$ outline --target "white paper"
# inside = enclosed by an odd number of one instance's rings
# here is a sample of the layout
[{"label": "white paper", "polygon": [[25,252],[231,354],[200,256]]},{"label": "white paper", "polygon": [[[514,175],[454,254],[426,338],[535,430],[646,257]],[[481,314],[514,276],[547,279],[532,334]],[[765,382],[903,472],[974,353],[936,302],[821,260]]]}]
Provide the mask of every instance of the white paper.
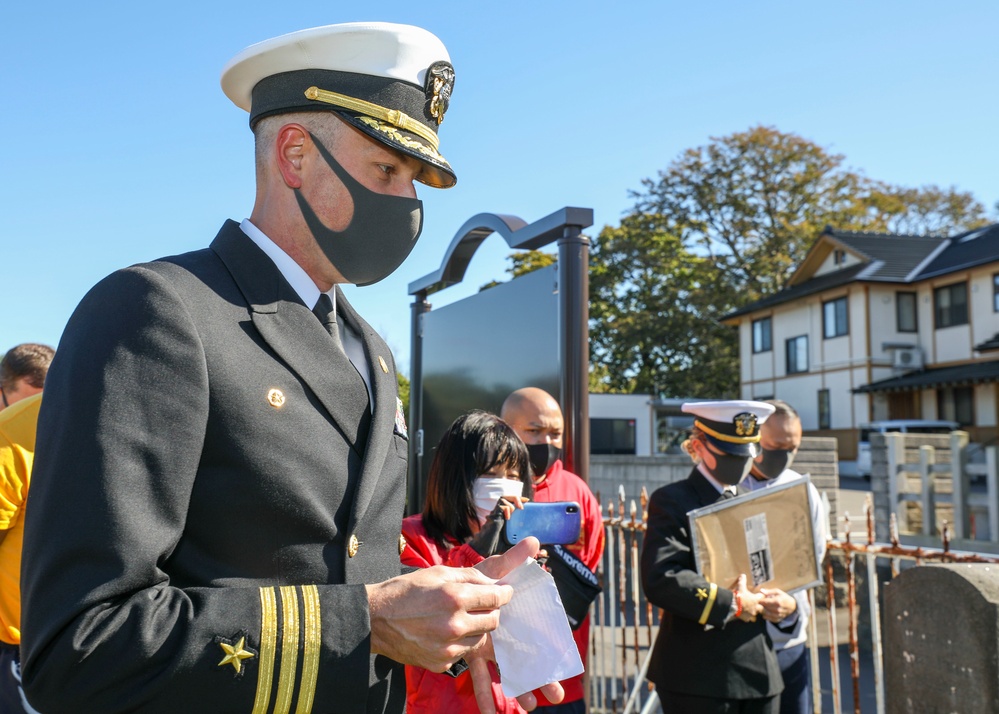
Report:
[{"label": "white paper", "polygon": [[492,634],[493,645],[504,696],[515,697],[549,683],[563,680],[581,674],[584,669],[553,578],[531,558],[497,582],[514,587],[512,600],[501,608],[499,626]]},{"label": "white paper", "polygon": [[749,555],[752,586],[756,587],[774,578],[773,561],[765,513],[761,513],[744,519],[744,528],[746,537],[747,551]]}]

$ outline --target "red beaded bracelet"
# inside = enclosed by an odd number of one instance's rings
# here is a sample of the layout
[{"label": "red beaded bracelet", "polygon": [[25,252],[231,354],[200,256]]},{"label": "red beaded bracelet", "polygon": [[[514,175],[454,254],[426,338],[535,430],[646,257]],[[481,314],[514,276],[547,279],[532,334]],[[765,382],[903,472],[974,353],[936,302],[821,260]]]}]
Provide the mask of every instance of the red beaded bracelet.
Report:
[{"label": "red beaded bracelet", "polygon": [[734,618],[739,618],[742,613],[743,609],[741,598],[739,591],[734,591],[733,593],[736,604],[736,610],[734,614]]}]

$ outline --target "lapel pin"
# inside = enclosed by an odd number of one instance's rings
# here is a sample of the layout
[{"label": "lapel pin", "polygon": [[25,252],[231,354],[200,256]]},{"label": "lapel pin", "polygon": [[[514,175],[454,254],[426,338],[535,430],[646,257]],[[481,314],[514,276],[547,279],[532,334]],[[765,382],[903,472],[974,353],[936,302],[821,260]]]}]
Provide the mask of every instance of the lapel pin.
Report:
[{"label": "lapel pin", "polygon": [[378,361],[381,368],[383,372],[387,374],[389,371],[388,366],[386,362],[382,356],[378,356]]},{"label": "lapel pin", "polygon": [[285,396],[281,390],[277,389],[271,389],[267,394],[267,400],[270,405],[275,408],[280,409],[285,402]]}]

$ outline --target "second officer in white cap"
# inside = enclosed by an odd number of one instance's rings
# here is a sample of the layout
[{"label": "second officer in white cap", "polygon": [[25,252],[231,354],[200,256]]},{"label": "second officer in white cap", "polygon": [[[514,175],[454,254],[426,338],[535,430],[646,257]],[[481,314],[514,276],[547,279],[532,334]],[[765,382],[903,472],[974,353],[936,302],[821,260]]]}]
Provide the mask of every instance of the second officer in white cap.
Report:
[{"label": "second officer in white cap", "polygon": [[694,426],[684,447],[696,463],[687,479],[657,489],[650,498],[648,522],[641,563],[643,588],[650,602],[664,609],[664,618],[656,641],[648,673],[666,712],[709,714],[737,711],[744,714],[776,714],[783,685],[779,667],[762,618],[762,596],[747,589],[745,574],[734,583],[711,583],[697,572],[691,544],[687,512],[735,495],[738,485],[749,472],[759,449],[760,427],[774,411],[774,406],[762,402],[740,400],[685,403],[682,410],[695,416]]},{"label": "second officer in white cap", "polygon": [[[221,77],[224,93],[248,113],[256,144],[256,199],[249,219],[226,222],[208,248],[117,271],[92,289],[69,320],[46,384],[24,549],[23,676],[30,703],[43,712],[403,712],[405,700],[404,662],[441,673],[467,654],[474,673],[487,668],[477,655],[512,592],[492,581],[534,554],[536,542],[485,562],[483,569],[428,569],[400,577],[400,531],[406,488],[407,435],[392,356],[383,339],[349,305],[336,285],[379,281],[402,264],[420,234],[423,213],[413,182],[444,188],[455,184],[454,172],[442,153],[438,131],[447,119],[455,73],[443,43],[425,29],[381,23],[355,23],[302,30],[248,47],[231,61]],[[206,165],[205,188],[216,177]]]}]

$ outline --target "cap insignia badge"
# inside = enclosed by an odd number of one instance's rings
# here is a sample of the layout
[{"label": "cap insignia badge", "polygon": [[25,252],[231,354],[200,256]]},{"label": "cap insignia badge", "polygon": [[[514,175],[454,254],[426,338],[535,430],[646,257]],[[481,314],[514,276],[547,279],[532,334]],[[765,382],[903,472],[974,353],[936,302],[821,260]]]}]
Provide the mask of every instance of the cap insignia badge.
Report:
[{"label": "cap insignia badge", "polygon": [[702,601],[706,599],[708,596],[707,590],[704,588],[698,588],[696,594],[697,598]]},{"label": "cap insignia badge", "polygon": [[744,437],[753,436],[756,434],[758,419],[756,415],[748,412],[737,414],[734,419],[734,423],[737,436]]},{"label": "cap insignia badge", "polygon": [[430,104],[429,112],[439,125],[443,122],[445,114],[448,108],[455,80],[455,74],[453,66],[449,63],[444,61],[440,61],[432,63],[427,71],[425,91]]}]

